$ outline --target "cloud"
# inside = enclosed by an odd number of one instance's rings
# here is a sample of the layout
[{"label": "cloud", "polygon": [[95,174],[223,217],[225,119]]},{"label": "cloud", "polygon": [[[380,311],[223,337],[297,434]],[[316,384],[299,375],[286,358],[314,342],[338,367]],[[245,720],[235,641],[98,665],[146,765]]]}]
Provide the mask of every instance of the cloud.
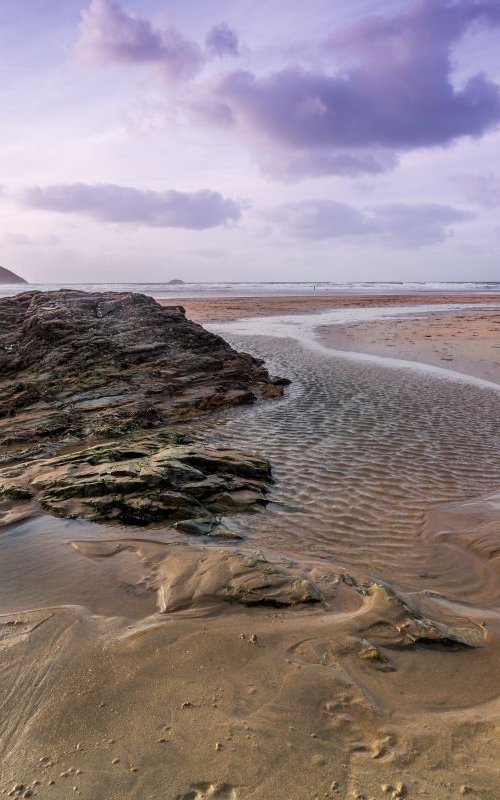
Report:
[{"label": "cloud", "polygon": [[492,173],[488,175],[465,175],[457,177],[455,181],[462,190],[465,196],[469,201],[485,208],[495,208],[500,206],[500,177]]},{"label": "cloud", "polygon": [[195,43],[185,38],[174,28],[163,30],[156,29],[149,20],[127,14],[120,5],[112,0],[91,0],[89,7],[83,11],[76,51],[86,63],[101,66],[107,66],[116,64],[133,65],[147,64],[156,66],[163,77],[172,80],[186,80],[194,77],[203,66],[204,58],[200,47]]},{"label": "cloud", "polygon": [[[360,174],[365,162],[367,172],[385,168],[376,154],[388,153],[386,165],[394,165],[398,153],[425,147],[445,146],[464,136],[481,136],[500,124],[500,88],[482,73],[472,75],[460,86],[454,85],[452,50],[472,25],[500,25],[500,4],[494,0],[414,0],[397,15],[370,17],[331,36],[324,45],[329,68],[323,70],[294,65],[263,75],[247,71],[235,71],[220,77],[215,87],[212,111],[216,107],[223,122],[240,131],[260,159],[265,152],[269,163],[278,154],[278,177],[283,177],[283,171],[314,174]],[[352,159],[352,166],[345,160],[348,154]]]},{"label": "cloud", "polygon": [[338,151],[318,149],[303,150],[294,150],[270,148],[262,148],[259,157],[260,166],[264,174],[272,178],[276,178],[286,182],[291,182],[308,177],[319,177],[332,174],[342,176],[357,177],[365,175],[378,175],[396,167],[399,160],[395,153],[385,150],[361,151]]},{"label": "cloud", "polygon": [[215,57],[238,57],[240,53],[238,34],[225,23],[221,23],[210,30],[206,38],[206,47],[208,52]]},{"label": "cloud", "polygon": [[377,240],[394,246],[414,247],[438,244],[450,236],[450,226],[474,218],[471,214],[451,207],[437,204],[410,205],[406,204],[388,204],[369,208],[361,209],[331,200],[312,199],[284,204],[271,209],[264,215],[267,220],[278,226],[285,235],[295,238],[319,241],[333,239]]},{"label": "cloud", "polygon": [[293,56],[293,47],[288,49],[287,63],[275,71],[241,70],[217,71],[212,62],[208,76],[201,72],[213,57],[236,57],[241,53],[237,33],[224,22],[214,26],[207,35],[204,49],[174,29],[160,30],[150,20],[127,13],[115,0],[93,0],[83,13],[77,50],[91,64],[151,65],[162,80],[179,81],[193,80],[189,90],[178,101],[193,127],[208,124],[228,129],[254,153],[265,175],[287,181],[326,175],[357,176],[365,174],[377,175],[395,168],[404,153],[425,148],[445,147],[464,137],[479,137],[500,126],[500,85],[483,73],[471,74],[459,82],[454,69],[455,49],[469,30],[500,26],[500,3],[496,0],[408,0],[397,13],[367,17],[356,23],[339,29],[323,40],[295,46],[302,55]]},{"label": "cloud", "polygon": [[199,230],[227,224],[240,218],[242,209],[241,204],[231,199],[224,198],[219,192],[207,190],[185,193],[171,190],[162,192],[149,191],[109,184],[98,184],[92,185],[77,183],[73,184],[29,188],[22,194],[22,200],[26,206],[33,209],[83,215],[104,222],[140,225],[155,227],[169,227]]},{"label": "cloud", "polygon": [[58,245],[61,241],[57,237],[52,235],[42,236],[29,236],[23,233],[7,232],[4,238],[4,242],[10,245],[32,247],[53,247]]}]

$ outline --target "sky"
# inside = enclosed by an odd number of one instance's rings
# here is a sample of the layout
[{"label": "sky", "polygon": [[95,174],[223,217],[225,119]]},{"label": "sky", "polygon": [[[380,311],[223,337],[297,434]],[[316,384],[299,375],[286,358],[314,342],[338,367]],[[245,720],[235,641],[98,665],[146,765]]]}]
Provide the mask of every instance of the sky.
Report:
[{"label": "sky", "polygon": [[0,264],[35,282],[253,281],[500,280],[500,0],[253,0],[22,0],[1,0],[0,11]]}]

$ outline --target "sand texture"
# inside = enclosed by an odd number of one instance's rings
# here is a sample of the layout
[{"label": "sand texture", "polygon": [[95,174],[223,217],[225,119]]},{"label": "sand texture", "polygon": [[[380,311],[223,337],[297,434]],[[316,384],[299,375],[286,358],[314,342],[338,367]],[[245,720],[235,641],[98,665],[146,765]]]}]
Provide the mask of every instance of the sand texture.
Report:
[{"label": "sand texture", "polygon": [[[12,379],[1,386],[4,405],[0,513],[0,796],[100,800],[369,800],[477,798],[495,800],[499,797],[500,665],[500,394],[491,390],[330,356],[289,340],[229,336],[232,346],[186,322],[183,312],[120,300],[111,329],[87,318],[89,308],[99,308],[94,297],[77,299],[75,338],[59,305],[54,328],[46,317],[36,360],[22,346],[31,324],[20,325],[18,338],[10,339],[12,326],[0,332]],[[494,331],[498,312],[479,310],[321,330],[324,342],[363,351],[371,337],[386,355],[385,336],[400,347],[410,337],[413,357],[426,360],[435,346],[465,369],[482,355],[481,374],[496,375]],[[116,369],[117,406],[105,403],[98,413],[75,400],[76,388],[102,400],[108,372]],[[130,350],[140,331],[158,342],[159,331],[143,321],[149,314],[168,325],[162,349]],[[74,428],[47,428],[42,410],[64,417],[70,403]],[[258,298],[263,315],[290,308],[290,299]],[[223,319],[238,312],[231,299],[207,311]],[[137,415],[137,392],[150,391],[148,401],[155,414]],[[271,380],[260,359],[293,381],[283,395],[283,381]],[[32,302],[52,315],[50,299],[38,295]],[[129,332],[125,345],[117,333],[125,319]],[[69,347],[87,329],[83,349]],[[239,403],[237,394],[251,392],[253,403]],[[219,402],[195,402],[215,394]],[[103,343],[92,353],[92,336]]]},{"label": "sand texture", "polygon": [[[175,300],[184,307],[189,318],[201,323],[219,321],[230,321],[245,317],[274,316],[285,314],[297,314],[318,312],[330,309],[376,307],[438,303],[499,303],[499,295],[479,293],[469,294],[442,294],[427,293],[423,294],[342,294],[326,296],[295,296],[291,295],[271,296],[214,298],[196,297],[179,298]],[[158,300],[159,304],[166,305],[172,301]]]},{"label": "sand texture", "polygon": [[468,310],[457,312],[447,311],[424,314],[383,321],[361,322],[326,327],[321,330],[320,341],[336,349],[355,351],[425,363],[451,369],[491,381],[500,383],[500,309]]}]

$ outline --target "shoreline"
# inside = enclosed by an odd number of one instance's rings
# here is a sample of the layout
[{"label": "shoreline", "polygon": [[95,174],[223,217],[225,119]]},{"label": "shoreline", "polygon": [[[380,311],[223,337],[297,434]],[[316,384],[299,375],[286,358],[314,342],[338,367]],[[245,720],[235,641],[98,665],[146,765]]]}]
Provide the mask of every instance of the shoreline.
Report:
[{"label": "shoreline", "polygon": [[500,309],[481,309],[476,310],[464,309],[423,312],[419,315],[402,315],[397,318],[368,321],[353,321],[348,323],[322,326],[316,330],[317,339],[320,343],[337,351],[348,353],[362,353],[366,355],[422,364],[463,374],[500,385]]},{"label": "shoreline", "polygon": [[284,295],[213,297],[180,297],[156,300],[162,306],[181,305],[186,309],[187,317],[198,323],[235,321],[241,318],[275,316],[289,314],[305,314],[336,309],[375,307],[386,307],[402,305],[417,305],[467,303],[467,304],[500,303],[500,294],[452,293],[443,293],[435,294],[429,292],[423,293],[389,294],[340,294],[328,296],[300,295]]},{"label": "shoreline", "polygon": [[[202,324],[222,324],[277,316],[304,315],[304,322],[311,315],[329,311],[370,308],[385,308],[422,305],[422,312],[411,307],[407,316],[398,308],[398,317],[365,320],[359,319],[319,323],[315,328],[315,339],[319,345],[343,354],[359,355],[425,365],[473,377],[486,382],[500,385],[500,308],[448,309],[423,308],[433,304],[500,304],[499,296],[443,295],[419,295],[380,295],[319,298],[302,296],[290,297],[217,298],[213,299],[186,298],[183,302],[187,316]],[[157,301],[167,306],[167,301]]]}]

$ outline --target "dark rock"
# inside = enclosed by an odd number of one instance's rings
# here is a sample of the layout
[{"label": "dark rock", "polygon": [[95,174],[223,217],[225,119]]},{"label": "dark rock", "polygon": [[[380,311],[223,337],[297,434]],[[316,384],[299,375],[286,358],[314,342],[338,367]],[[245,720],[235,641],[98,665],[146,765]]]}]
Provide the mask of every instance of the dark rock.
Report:
[{"label": "dark rock", "polygon": [[0,494],[13,500],[36,499],[46,511],[58,516],[73,518],[82,517],[94,521],[138,525],[165,521],[169,523],[184,521],[184,526],[178,525],[179,530],[198,535],[210,535],[218,522],[218,515],[258,509],[266,504],[267,486],[270,480],[270,466],[267,461],[234,450],[212,450],[186,445],[161,446],[152,439],[146,438],[129,444],[119,443],[81,449],[74,452],[0,470]]},{"label": "dark rock", "polygon": [[32,443],[65,435],[84,437],[113,437],[138,429],[159,427],[233,406],[250,404],[260,397],[280,396],[282,388],[270,379],[267,370],[252,356],[236,351],[220,337],[187,320],[182,306],[163,307],[145,295],[129,293],[89,293],[71,290],[50,292],[28,292],[0,300],[0,443]]},{"label": "dark rock", "polygon": [[[220,337],[187,320],[182,306],[163,307],[145,295],[129,293],[90,293],[68,290],[52,292],[28,292],[0,301],[0,443],[10,448],[0,460],[0,497],[3,505],[24,502],[23,517],[40,507],[55,515],[142,526],[153,522],[181,523],[179,529],[199,535],[216,535],[221,515],[253,510],[265,505],[270,475],[270,463],[244,453],[191,446],[189,434],[179,433],[177,427],[192,419],[221,409],[250,404],[260,397],[280,396],[283,390],[262,365],[250,355],[236,351]],[[239,534],[221,526],[220,535],[235,539]],[[0,514],[7,523],[17,509],[8,508]]]}]

